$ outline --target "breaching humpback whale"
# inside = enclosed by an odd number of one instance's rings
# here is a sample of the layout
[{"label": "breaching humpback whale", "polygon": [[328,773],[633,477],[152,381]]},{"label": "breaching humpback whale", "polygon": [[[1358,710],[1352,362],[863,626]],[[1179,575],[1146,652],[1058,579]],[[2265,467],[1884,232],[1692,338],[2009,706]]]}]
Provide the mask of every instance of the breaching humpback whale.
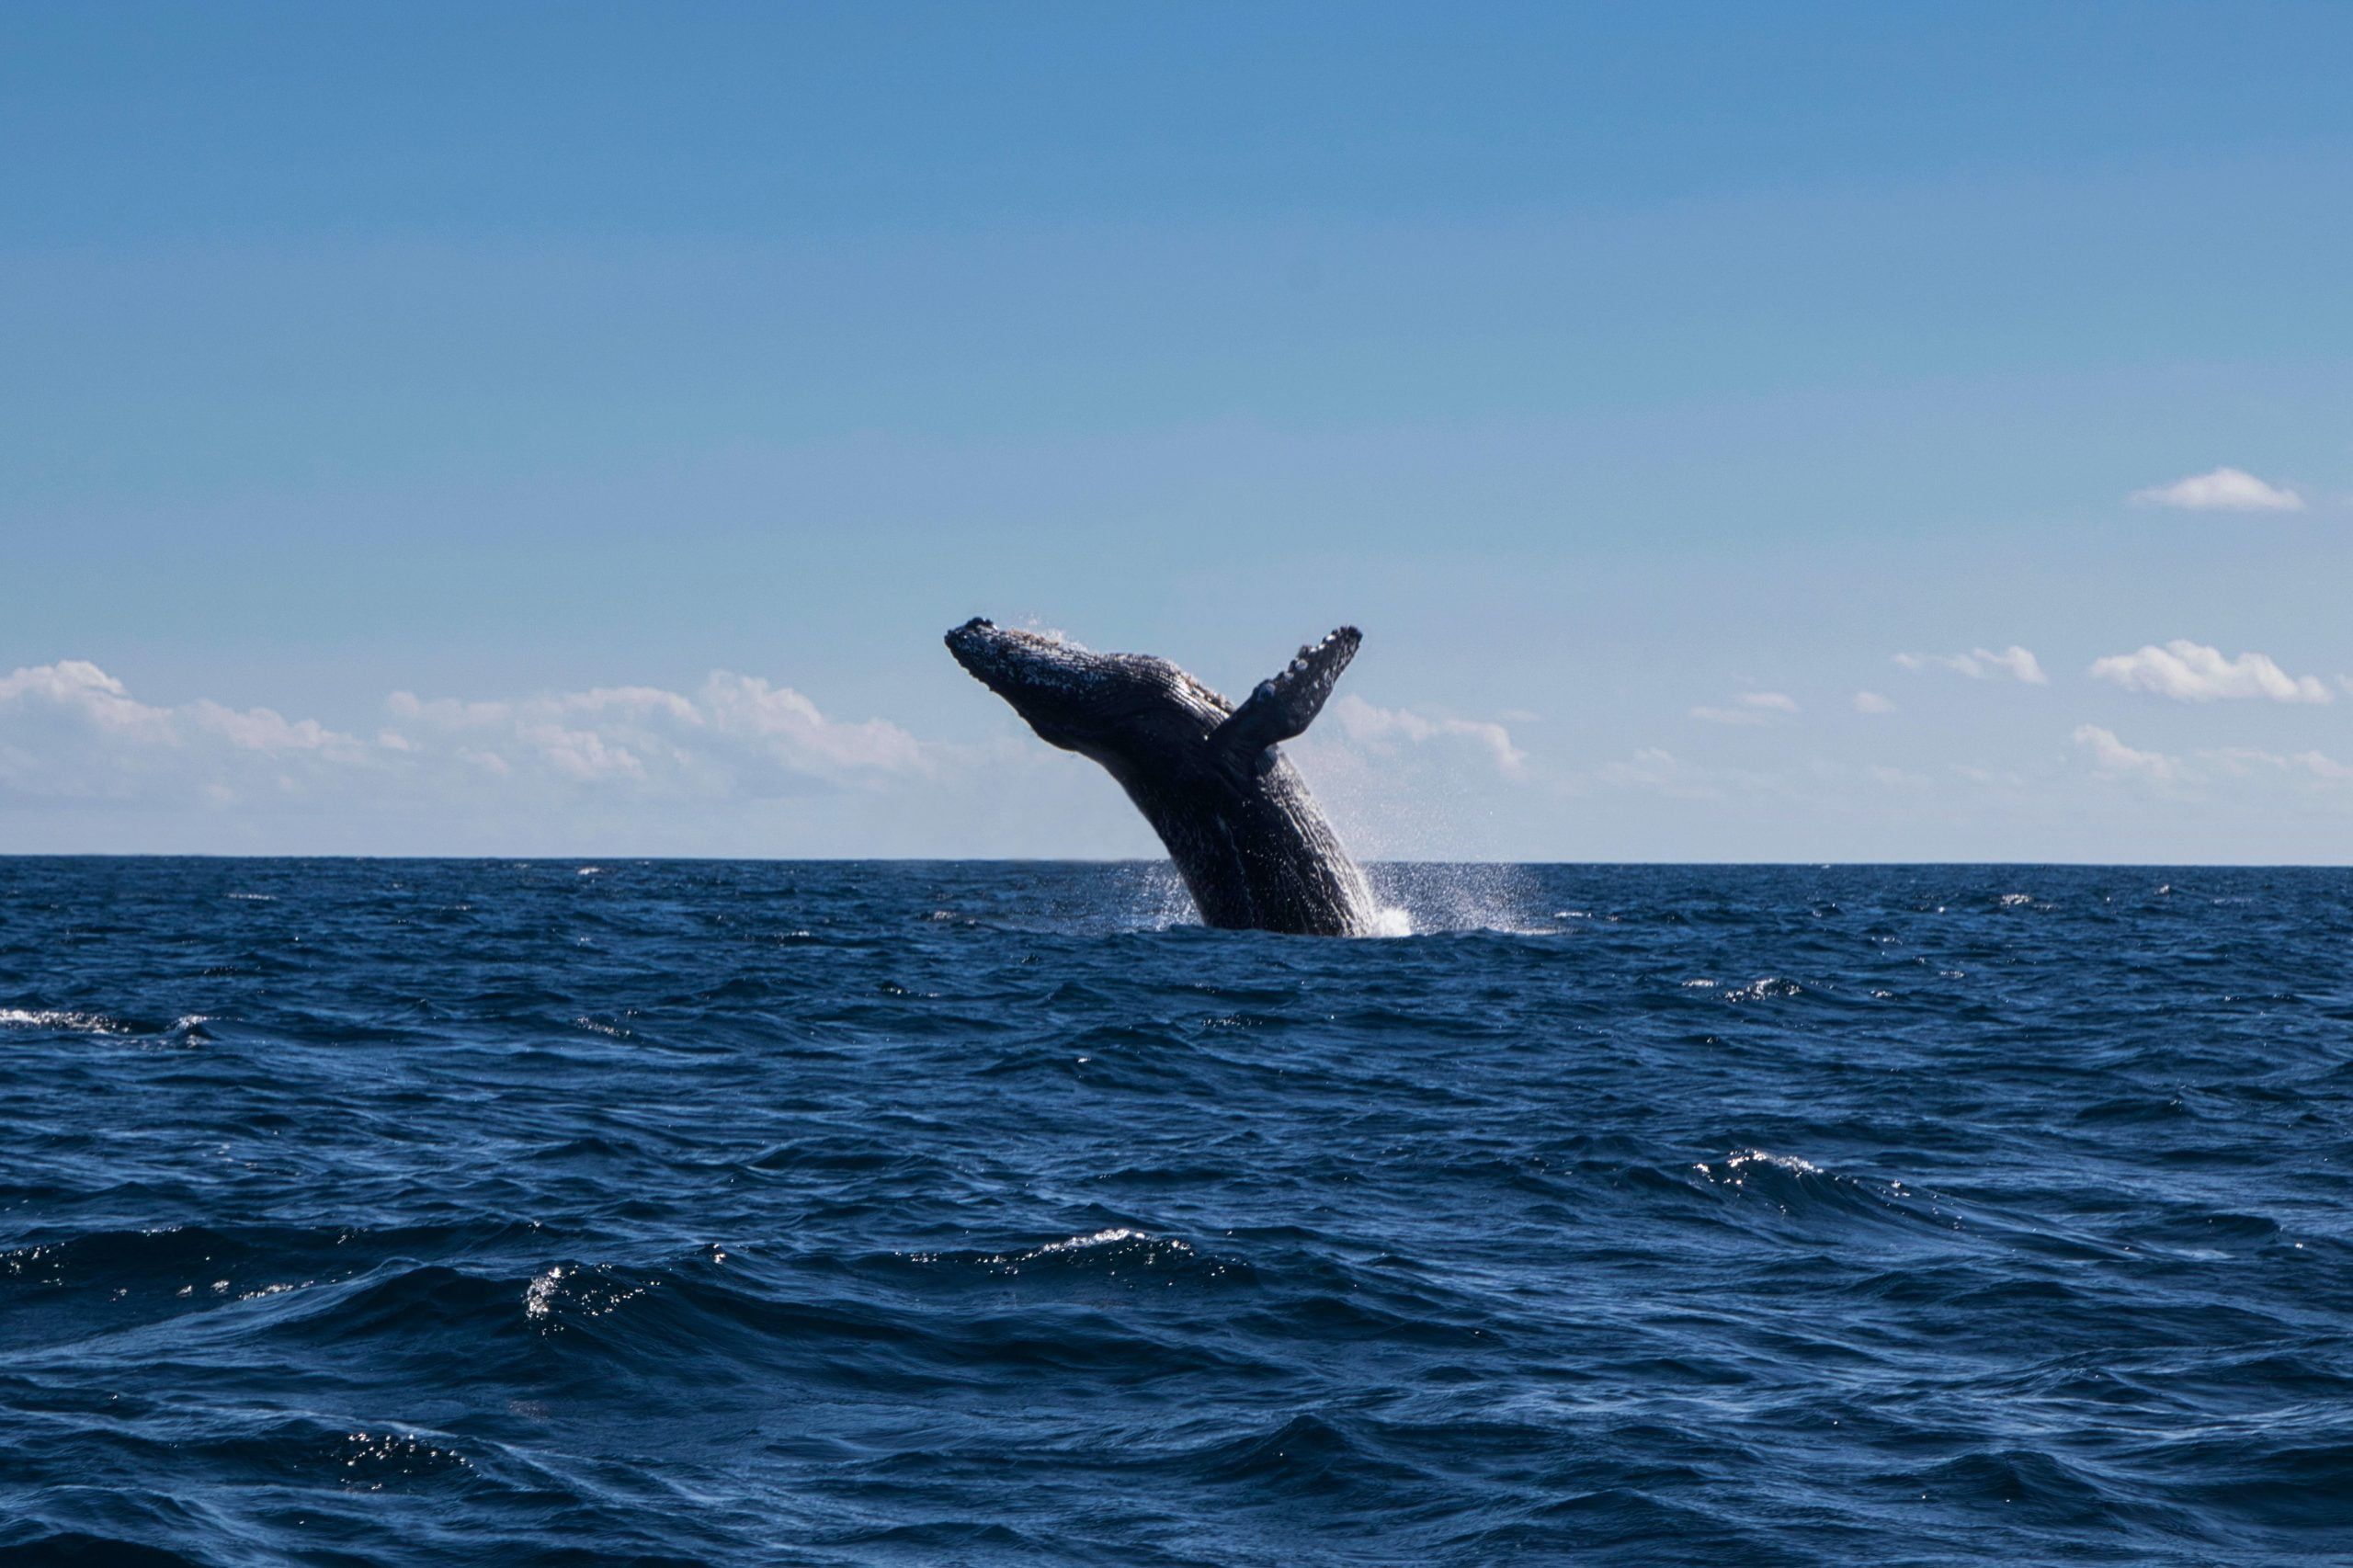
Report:
[{"label": "breaching humpback whale", "polygon": [[1099,762],[1120,784],[1165,844],[1205,922],[1211,926],[1324,935],[1368,935],[1378,909],[1365,881],[1278,745],[1307,729],[1360,643],[1358,631],[1344,626],[1301,653],[1237,707],[1164,657],[1097,653],[1053,637],[1001,628],[977,617],[946,634],[947,646],[961,665],[1007,701],[1043,740]]}]

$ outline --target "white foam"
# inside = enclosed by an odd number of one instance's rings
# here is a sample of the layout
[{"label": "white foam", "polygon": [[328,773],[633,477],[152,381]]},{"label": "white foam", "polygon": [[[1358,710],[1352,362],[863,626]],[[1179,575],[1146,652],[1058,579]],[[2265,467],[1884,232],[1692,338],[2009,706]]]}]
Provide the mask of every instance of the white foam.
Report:
[{"label": "white foam", "polygon": [[1729,1002],[1750,1002],[1801,994],[1803,988],[1795,982],[1771,976],[1764,976],[1747,985],[1726,991],[1722,999]]},{"label": "white foam", "polygon": [[[1110,1227],[1087,1234],[1073,1236],[1020,1252],[992,1255],[979,1260],[988,1266],[1017,1273],[1021,1266],[1052,1256],[1082,1253],[1135,1244],[1143,1244],[1147,1266],[1162,1256],[1190,1255],[1194,1249],[1182,1239],[1158,1236],[1131,1227]],[[938,1254],[911,1255],[914,1261],[931,1262],[941,1260]]]},{"label": "white foam", "polygon": [[1820,1167],[1800,1157],[1774,1153],[1760,1149],[1749,1148],[1735,1151],[1727,1155],[1721,1166],[1701,1163],[1695,1168],[1711,1181],[1723,1180],[1733,1186],[1743,1186],[1749,1175],[1757,1174],[1757,1166],[1778,1169],[1795,1176],[1814,1176],[1822,1174]]},{"label": "white foam", "polygon": [[527,1317],[536,1320],[544,1319],[551,1315],[555,1294],[566,1272],[563,1266],[558,1265],[532,1279],[527,1287],[523,1297]]},{"label": "white foam", "polygon": [[130,1033],[126,1027],[102,1015],[71,1010],[0,1008],[0,1027],[13,1027],[60,1029],[97,1034]]},{"label": "white foam", "polygon": [[1126,1227],[1108,1228],[1085,1236],[1074,1235],[1062,1241],[1046,1244],[1035,1249],[1029,1256],[1034,1256],[1073,1251],[1132,1240],[1153,1240],[1147,1233]]}]

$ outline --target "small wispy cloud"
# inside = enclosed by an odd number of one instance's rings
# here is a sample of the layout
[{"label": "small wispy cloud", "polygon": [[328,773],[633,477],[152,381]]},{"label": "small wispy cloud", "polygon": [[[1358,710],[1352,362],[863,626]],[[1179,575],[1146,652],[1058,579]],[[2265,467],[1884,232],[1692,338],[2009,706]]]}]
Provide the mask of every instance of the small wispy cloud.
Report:
[{"label": "small wispy cloud", "polygon": [[1498,722],[1427,715],[1411,710],[1381,708],[1352,694],[1345,694],[1331,705],[1330,712],[1349,742],[1361,747],[1381,748],[1401,743],[1421,744],[1450,740],[1464,743],[1484,754],[1501,774],[1517,777],[1524,768],[1526,755],[1515,744],[1506,727]]},{"label": "small wispy cloud", "polygon": [[2287,755],[2253,748],[2234,747],[2204,751],[2200,756],[2223,772],[2241,777],[2268,773],[2300,774],[2333,783],[2353,778],[2353,767],[2314,749]]},{"label": "small wispy cloud", "polygon": [[2085,723],[2072,732],[2074,743],[2092,753],[2095,766],[2100,772],[2122,775],[2136,775],[2168,782],[2180,775],[2180,763],[2176,759],[2161,753],[2137,749],[2123,743],[2110,729]]},{"label": "small wispy cloud", "polygon": [[2183,701],[2201,702],[2226,699],[2262,699],[2295,703],[2328,703],[2333,698],[2326,685],[2315,676],[2290,676],[2269,656],[2251,651],[2227,660],[2217,648],[2177,638],[2163,646],[2146,645],[2134,653],[2100,658],[2089,667],[2092,676],[2132,690],[2144,691]]},{"label": "small wispy cloud", "polygon": [[2242,746],[2203,749],[2182,756],[2133,747],[2103,727],[2086,724],[2074,731],[2075,744],[2090,753],[2096,772],[2112,778],[2136,778],[2199,792],[2232,786],[2276,780],[2343,803],[2353,782],[2353,766],[2313,748],[2288,754]]},{"label": "small wispy cloud", "polygon": [[1688,710],[1690,717],[1708,722],[1739,725],[1756,725],[1766,723],[1774,713],[1794,713],[1800,710],[1799,703],[1787,694],[1770,691],[1737,693],[1731,706],[1699,705]]},{"label": "small wispy cloud", "polygon": [[2005,674],[2023,684],[2046,685],[2049,680],[2035,655],[2024,647],[2014,644],[1998,652],[1979,646],[1964,653],[1944,654],[1897,653],[1893,662],[1910,672],[1940,667],[1979,680]]},{"label": "small wispy cloud", "polygon": [[1858,690],[1852,699],[1853,709],[1859,713],[1873,715],[1881,715],[1895,712],[1896,707],[1890,699],[1870,690]]},{"label": "small wispy cloud", "polygon": [[1629,790],[1681,800],[1716,800],[1724,792],[1701,771],[1689,767],[1661,747],[1644,747],[1623,759],[1604,764],[1586,776],[1590,783],[1615,790]]},{"label": "small wispy cloud", "polygon": [[2294,512],[2305,509],[2305,500],[2292,488],[2272,485],[2242,469],[2225,466],[2166,484],[2134,491],[2128,499],[2136,504],[2197,511],[2265,512]]}]

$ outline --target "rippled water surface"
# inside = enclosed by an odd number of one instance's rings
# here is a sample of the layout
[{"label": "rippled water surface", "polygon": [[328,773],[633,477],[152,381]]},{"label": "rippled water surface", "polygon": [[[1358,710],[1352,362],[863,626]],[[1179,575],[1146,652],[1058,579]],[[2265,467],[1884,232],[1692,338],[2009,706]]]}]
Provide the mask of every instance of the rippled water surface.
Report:
[{"label": "rippled water surface", "polygon": [[2353,1554],[2353,873],[2131,869],[1392,868],[1383,878],[1421,936],[1345,942],[1199,930],[1158,869],[1082,865],[17,860],[0,877],[0,1561],[125,1563],[716,1562],[2279,1562]]}]

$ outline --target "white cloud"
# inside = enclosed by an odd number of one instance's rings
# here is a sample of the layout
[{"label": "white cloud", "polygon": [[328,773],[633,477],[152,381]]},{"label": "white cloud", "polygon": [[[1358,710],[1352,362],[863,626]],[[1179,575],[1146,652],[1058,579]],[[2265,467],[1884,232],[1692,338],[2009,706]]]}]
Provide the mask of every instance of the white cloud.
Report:
[{"label": "white cloud", "polygon": [[2015,644],[1998,652],[1977,646],[1965,653],[1943,655],[1904,653],[1894,655],[1895,664],[1912,672],[1933,668],[1948,669],[1972,678],[1988,678],[2001,672],[2024,684],[2047,685],[2049,680],[2033,653]]},{"label": "white cloud", "polygon": [[2344,764],[2316,750],[2284,755],[2250,748],[2234,747],[2203,751],[2200,756],[2225,772],[2240,778],[2265,771],[2301,774],[2329,782],[2353,779],[2353,765]]},{"label": "white cloud", "polygon": [[2256,698],[2283,702],[2326,703],[2332,699],[2326,686],[2315,676],[2291,677],[2266,654],[2248,652],[2226,660],[2218,649],[2179,638],[2161,647],[2148,644],[2133,653],[2102,657],[2089,667],[2093,677],[2112,681],[2127,689],[2147,691],[2186,702]]},{"label": "white cloud", "polygon": [[1853,697],[1853,707],[1858,713],[1877,715],[1887,714],[1895,711],[1895,705],[1886,697],[1870,690],[1859,690]]},{"label": "white cloud", "polygon": [[2266,810],[2276,810],[2285,802],[2278,791],[2283,786],[2295,797],[2341,812],[2353,807],[2353,767],[2317,750],[2279,753],[2247,747],[2206,748],[2182,757],[2137,748],[2122,743],[2112,732],[2087,723],[2074,731],[2075,743],[2091,752],[2095,768],[2104,776],[2138,778],[2165,786],[2165,793],[2192,798],[2237,799],[2247,802],[2268,801]]},{"label": "white cloud", "polygon": [[205,734],[220,737],[234,747],[251,751],[317,750],[355,742],[309,721],[292,724],[267,708],[239,711],[205,699],[171,710],[151,706],[133,699],[120,681],[87,661],[63,661],[52,665],[17,669],[0,680],[0,707],[20,716],[37,714],[84,725],[95,732],[151,745],[174,746]]},{"label": "white cloud", "polygon": [[234,797],[236,781],[276,794],[300,790],[302,778],[365,758],[366,744],[312,721],[290,722],[270,709],[236,710],[205,699],[166,708],[138,701],[119,680],[85,660],[19,668],[0,679],[0,795],[69,800],[185,793],[215,804]]},{"label": "white cloud", "polygon": [[1515,745],[1506,726],[1497,722],[1427,716],[1410,710],[1380,708],[1352,694],[1344,694],[1330,705],[1329,716],[1351,744],[1377,750],[1389,749],[1401,743],[1421,745],[1450,740],[1469,744],[1487,756],[1500,773],[1516,777],[1523,771],[1526,755]]},{"label": "white cloud", "polygon": [[2160,753],[2139,750],[2123,744],[2112,731],[2086,723],[2075,728],[2072,737],[2075,744],[2091,751],[2097,767],[2103,772],[2117,774],[2137,774],[2162,780],[2172,780],[2180,774],[2179,762]]},{"label": "white cloud", "polygon": [[828,718],[803,694],[755,676],[715,670],[692,695],[648,687],[618,687],[545,694],[516,701],[423,700],[409,692],[394,692],[385,706],[393,722],[379,741],[410,754],[460,756],[478,767],[505,778],[520,770],[575,785],[609,784],[668,793],[768,795],[806,793],[811,788],[857,786],[926,770],[932,764],[923,744],[886,721],[846,722]]},{"label": "white cloud", "polygon": [[1766,722],[1772,713],[1796,713],[1800,705],[1787,694],[1767,691],[1736,694],[1733,707],[1701,705],[1689,709],[1689,716],[1709,722],[1740,725],[1755,725]]},{"label": "white cloud", "polygon": [[2304,510],[2304,499],[2291,488],[2272,485],[2241,469],[2224,466],[2165,485],[2136,491],[2128,498],[2137,504],[2198,511],[2290,512]]},{"label": "white cloud", "polygon": [[1591,773],[1592,781],[1613,788],[1633,790],[1683,800],[1711,800],[1721,798],[1722,791],[1664,749],[1648,747],[1636,751],[1628,759],[1605,764]]},{"label": "white cloud", "polygon": [[337,793],[347,803],[466,795],[486,780],[536,780],[540,792],[597,787],[683,795],[792,793],[925,771],[930,758],[912,735],[881,720],[848,723],[826,718],[805,696],[755,677],[715,672],[693,696],[644,687],[599,688],[508,701],[426,700],[395,691],[372,742],[266,708],[236,709],[205,699],[166,708],[138,701],[119,680],[84,660],[17,669],[0,680],[0,793],[39,798],[201,799],[217,807],[258,798]]},{"label": "white cloud", "polygon": [[[72,660],[0,674],[0,827],[14,847],[188,848],[384,852],[1063,854],[1150,854],[1151,835],[1114,784],[1093,765],[1039,744],[992,701],[1002,733],[972,745],[923,740],[886,720],[835,719],[801,692],[760,677],[720,670],[688,690],[623,685],[488,700],[392,692],[363,736],[263,708],[146,703],[96,665]],[[1457,819],[1471,779],[1522,779],[1529,762],[1504,724],[1379,707],[1343,693],[1302,746],[1327,804],[1353,790],[1379,806],[1378,821]]]}]

